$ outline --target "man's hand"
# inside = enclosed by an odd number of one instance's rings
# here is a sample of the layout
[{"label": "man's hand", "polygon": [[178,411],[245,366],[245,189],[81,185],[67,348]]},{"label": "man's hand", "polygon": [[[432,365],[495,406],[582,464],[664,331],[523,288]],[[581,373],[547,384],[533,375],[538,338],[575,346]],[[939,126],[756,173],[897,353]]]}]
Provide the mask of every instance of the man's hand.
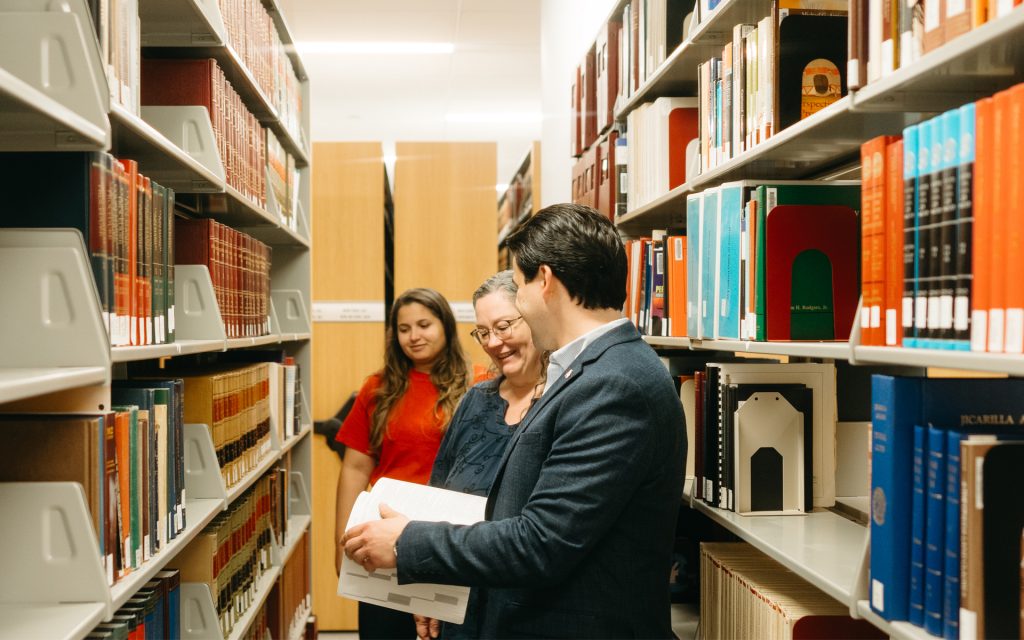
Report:
[{"label": "man's hand", "polygon": [[440,630],[440,622],[439,620],[419,615],[414,615],[416,627],[417,636],[419,640],[429,640],[438,638]]},{"label": "man's hand", "polygon": [[358,563],[368,572],[381,568],[396,568],[395,544],[409,521],[406,517],[382,503],[379,510],[382,520],[359,524],[346,531],[343,539],[345,552],[349,558]]}]

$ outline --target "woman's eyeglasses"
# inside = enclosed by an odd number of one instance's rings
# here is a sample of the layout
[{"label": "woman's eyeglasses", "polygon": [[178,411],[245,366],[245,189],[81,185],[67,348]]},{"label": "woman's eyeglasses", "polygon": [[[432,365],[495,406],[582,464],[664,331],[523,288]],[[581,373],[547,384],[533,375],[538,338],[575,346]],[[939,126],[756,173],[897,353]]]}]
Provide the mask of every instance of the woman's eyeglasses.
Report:
[{"label": "woman's eyeglasses", "polygon": [[480,345],[485,345],[488,341],[492,333],[500,340],[505,340],[510,337],[512,328],[518,321],[522,319],[522,315],[513,319],[500,321],[494,325],[491,329],[475,329],[469,333]]}]

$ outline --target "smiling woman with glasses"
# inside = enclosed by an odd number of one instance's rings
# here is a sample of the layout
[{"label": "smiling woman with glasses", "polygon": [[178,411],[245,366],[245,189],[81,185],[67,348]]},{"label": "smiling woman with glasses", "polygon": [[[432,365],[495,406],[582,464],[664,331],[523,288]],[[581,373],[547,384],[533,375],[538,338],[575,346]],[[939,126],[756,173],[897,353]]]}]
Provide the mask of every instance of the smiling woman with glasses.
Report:
[{"label": "smiling woman with glasses", "polygon": [[[544,360],[533,344],[531,330],[517,310],[515,303],[517,290],[509,270],[496,274],[483,283],[473,295],[477,327],[470,333],[491,359],[497,377],[479,384],[469,390],[456,410],[437,455],[430,480],[431,485],[478,495],[487,495],[506,447],[518,425],[543,387]],[[476,590],[471,593],[464,624],[441,623],[440,637],[444,639],[479,638]],[[417,617],[418,625],[438,624]]]}]

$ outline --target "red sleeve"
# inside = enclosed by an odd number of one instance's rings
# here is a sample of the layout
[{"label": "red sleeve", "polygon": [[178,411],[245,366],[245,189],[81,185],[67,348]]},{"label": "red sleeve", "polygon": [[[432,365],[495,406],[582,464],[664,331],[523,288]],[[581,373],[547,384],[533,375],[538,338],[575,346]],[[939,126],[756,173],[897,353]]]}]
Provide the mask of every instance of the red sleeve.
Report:
[{"label": "red sleeve", "polygon": [[369,435],[371,420],[371,413],[375,404],[375,393],[380,384],[380,378],[375,374],[367,378],[359,392],[351,409],[336,436],[336,440],[351,448],[367,455],[374,455],[370,452]]}]

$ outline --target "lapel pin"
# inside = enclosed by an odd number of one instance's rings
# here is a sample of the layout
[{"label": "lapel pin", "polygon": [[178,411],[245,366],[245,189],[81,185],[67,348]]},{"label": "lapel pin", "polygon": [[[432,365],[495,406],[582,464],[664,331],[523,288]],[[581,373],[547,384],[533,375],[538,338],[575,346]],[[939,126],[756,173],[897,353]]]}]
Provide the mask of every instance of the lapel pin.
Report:
[{"label": "lapel pin", "polygon": [[568,379],[572,376],[573,372],[572,369],[568,369],[564,375],[565,380],[566,379]]}]

